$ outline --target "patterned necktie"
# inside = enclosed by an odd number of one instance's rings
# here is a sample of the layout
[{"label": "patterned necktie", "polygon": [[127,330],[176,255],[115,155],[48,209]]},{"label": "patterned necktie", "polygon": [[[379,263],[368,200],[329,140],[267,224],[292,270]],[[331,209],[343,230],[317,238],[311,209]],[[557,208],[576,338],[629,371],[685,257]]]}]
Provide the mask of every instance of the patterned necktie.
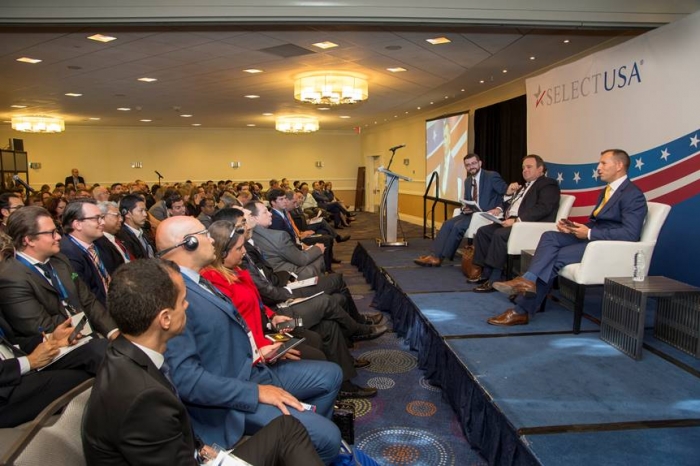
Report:
[{"label": "patterned necktie", "polygon": [[594,210],[592,216],[597,217],[597,216],[600,212],[607,202],[611,194],[612,189],[609,183],[606,187],[604,195],[602,200],[598,207]]},{"label": "patterned necktie", "polygon": [[130,254],[128,250],[121,241],[117,238],[115,238],[115,243],[117,246],[121,251],[122,252],[126,262],[130,262],[132,259]]},{"label": "patterned necktie", "polygon": [[165,360],[159,370],[167,380],[173,393],[179,398],[179,394],[177,388],[174,383],[171,376],[171,371],[169,366]]},{"label": "patterned necktie", "polygon": [[529,186],[530,186],[531,182],[526,182],[526,184],[519,189],[513,196],[504,217],[506,219],[510,218],[511,215],[515,216],[518,212],[516,208],[519,208],[519,202],[524,195]]},{"label": "patterned necktie", "polygon": [[87,250],[93,264],[98,272],[102,282],[105,292],[107,292],[110,280],[110,276],[99,257],[94,244],[91,244]]},{"label": "patterned necktie", "polygon": [[476,203],[478,204],[478,187],[475,178],[472,178],[472,200]]}]

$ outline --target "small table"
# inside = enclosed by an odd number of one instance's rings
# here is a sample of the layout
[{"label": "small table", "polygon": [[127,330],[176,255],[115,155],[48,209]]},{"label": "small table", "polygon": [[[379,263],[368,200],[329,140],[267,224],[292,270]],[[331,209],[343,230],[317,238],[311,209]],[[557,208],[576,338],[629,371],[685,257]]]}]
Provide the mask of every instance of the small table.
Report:
[{"label": "small table", "polygon": [[700,358],[700,289],[662,276],[647,277],[643,282],[637,282],[630,278],[605,278],[600,338],[636,360],[641,359],[647,298],[658,298],[658,303],[653,335],[658,339],[697,358]]}]

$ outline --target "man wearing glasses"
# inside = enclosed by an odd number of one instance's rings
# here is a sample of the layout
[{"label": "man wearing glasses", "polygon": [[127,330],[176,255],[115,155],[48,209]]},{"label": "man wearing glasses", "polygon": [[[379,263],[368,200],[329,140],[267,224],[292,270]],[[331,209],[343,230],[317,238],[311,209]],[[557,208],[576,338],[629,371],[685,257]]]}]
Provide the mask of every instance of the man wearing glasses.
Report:
[{"label": "man wearing glasses", "polygon": [[112,338],[119,334],[116,325],[105,309],[71,267],[69,260],[60,253],[60,236],[48,211],[38,206],[28,206],[13,213],[8,223],[8,233],[13,239],[16,255],[2,263],[0,270],[0,300],[4,317],[15,334],[15,343],[21,344],[43,333],[49,333],[70,318],[76,325],[84,314],[91,330]]},{"label": "man wearing glasses", "polygon": [[432,246],[432,254],[422,256],[414,260],[416,264],[426,267],[439,267],[445,258],[452,260],[470,224],[474,212],[480,210],[498,212],[494,209],[502,202],[503,196],[508,188],[507,184],[497,172],[481,169],[483,163],[476,153],[468,153],[463,160],[467,176],[464,183],[464,200],[477,203],[479,209],[465,205],[461,214],[446,221],[442,226]]},{"label": "man wearing glasses", "polygon": [[1,194],[0,195],[0,215],[2,216],[2,220],[0,224],[0,231],[5,232],[7,231],[7,222],[10,215],[17,210],[25,206],[19,194],[15,192],[6,192]]},{"label": "man wearing glasses", "polygon": [[100,302],[106,306],[106,298],[110,277],[104,258],[108,253],[97,247],[95,241],[103,236],[104,232],[105,216],[101,214],[99,207],[91,200],[70,201],[65,210],[62,219],[64,235],[60,242],[60,250],[69,260],[74,270]]}]

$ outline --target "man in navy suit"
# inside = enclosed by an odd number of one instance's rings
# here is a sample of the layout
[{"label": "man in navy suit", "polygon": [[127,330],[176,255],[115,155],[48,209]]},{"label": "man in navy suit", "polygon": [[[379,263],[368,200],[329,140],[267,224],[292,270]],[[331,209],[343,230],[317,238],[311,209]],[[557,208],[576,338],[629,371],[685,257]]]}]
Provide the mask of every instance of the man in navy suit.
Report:
[{"label": "man in navy suit", "polygon": [[[166,353],[166,360],[172,369],[173,379],[181,398],[187,407],[195,430],[206,443],[229,447],[235,445],[243,435],[252,435],[278,416],[290,414],[299,419],[306,428],[319,455],[327,463],[334,459],[340,449],[340,431],[330,419],[342,379],[341,370],[336,364],[322,361],[299,361],[281,360],[274,364],[265,364],[265,355],[274,344],[259,350],[244,320],[230,300],[199,275],[199,271],[214,260],[213,242],[201,223],[196,218],[180,216],[168,218],[158,226],[156,242],[160,255],[178,264],[184,278],[189,306],[187,310],[187,322],[183,333],[169,341]],[[303,408],[300,399],[315,407],[315,412]]]},{"label": "man in navy suit", "polygon": [[639,241],[643,224],[647,213],[647,204],[643,192],[628,179],[627,173],[630,165],[629,155],[621,149],[611,149],[602,152],[597,170],[601,180],[607,183],[606,189],[602,192],[596,207],[586,224],[572,223],[568,225],[561,221],[557,225],[558,232],[545,232],[541,238],[528,271],[521,277],[505,282],[494,283],[494,288],[503,293],[510,295],[517,294],[516,307],[488,320],[491,325],[507,326],[528,324],[530,316],[534,314],[546,297],[557,274],[566,265],[580,262],[589,242],[610,240],[625,241]]},{"label": "man in navy suit", "polygon": [[[464,184],[464,199],[468,201],[475,201],[482,211],[488,211],[493,214],[498,214],[496,207],[502,203],[502,197],[509,187],[499,174],[493,171],[482,170],[482,161],[476,153],[468,153],[463,160],[467,175]],[[422,256],[413,261],[419,265],[429,267],[439,267],[445,258],[452,260],[471,222],[473,210],[468,206],[464,206],[461,214],[446,221],[442,226],[433,244],[433,254]]]}]

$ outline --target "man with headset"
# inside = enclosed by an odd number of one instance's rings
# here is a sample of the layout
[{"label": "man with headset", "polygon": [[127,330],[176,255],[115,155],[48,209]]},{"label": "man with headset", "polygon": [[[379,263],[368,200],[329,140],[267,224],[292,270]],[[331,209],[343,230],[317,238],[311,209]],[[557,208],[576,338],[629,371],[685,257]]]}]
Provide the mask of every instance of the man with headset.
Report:
[{"label": "man with headset", "polygon": [[148,213],[144,199],[140,196],[134,194],[130,194],[121,199],[119,206],[120,212],[124,220],[122,227],[116,236],[122,243],[127,250],[131,258],[136,259],[150,257],[154,257],[154,247],[147,233],[144,228],[147,222]]}]

